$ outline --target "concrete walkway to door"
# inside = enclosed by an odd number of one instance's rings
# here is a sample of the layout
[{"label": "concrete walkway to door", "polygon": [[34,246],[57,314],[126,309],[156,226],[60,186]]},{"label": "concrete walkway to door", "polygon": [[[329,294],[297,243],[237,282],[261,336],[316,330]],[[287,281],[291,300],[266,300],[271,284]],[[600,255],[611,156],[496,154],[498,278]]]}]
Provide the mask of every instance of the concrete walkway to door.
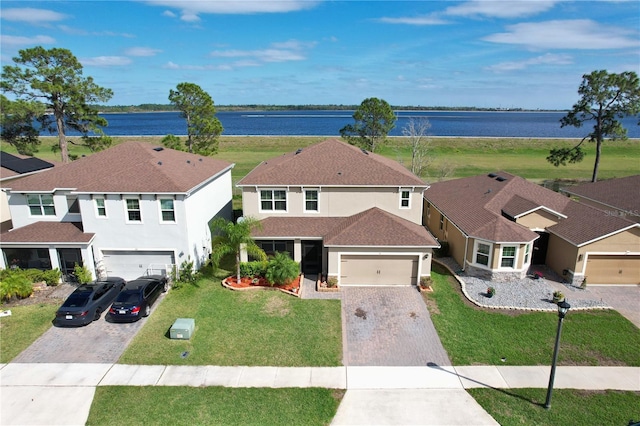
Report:
[{"label": "concrete walkway to door", "polygon": [[346,366],[425,366],[431,363],[449,367],[451,363],[436,332],[425,304],[416,287],[403,286],[393,287],[372,287],[341,287],[342,299],[343,345],[343,361]]}]

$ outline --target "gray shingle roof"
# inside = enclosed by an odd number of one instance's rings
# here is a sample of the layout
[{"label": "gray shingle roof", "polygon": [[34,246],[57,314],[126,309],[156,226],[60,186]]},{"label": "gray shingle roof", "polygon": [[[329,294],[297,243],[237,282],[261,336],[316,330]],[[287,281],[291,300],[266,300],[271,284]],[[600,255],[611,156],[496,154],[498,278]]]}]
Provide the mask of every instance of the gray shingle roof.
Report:
[{"label": "gray shingle roof", "polygon": [[356,147],[335,139],[329,139],[300,150],[267,160],[260,164],[239,182],[237,186],[269,185],[362,186],[426,186],[423,181],[397,162],[377,154],[364,151]]},{"label": "gray shingle roof", "polygon": [[229,162],[165,148],[156,151],[154,145],[140,142],[125,142],[108,149],[54,168],[46,172],[33,175],[6,184],[12,191],[51,191],[57,188],[72,189],[77,192],[100,193],[186,193],[225,169],[233,166]]}]

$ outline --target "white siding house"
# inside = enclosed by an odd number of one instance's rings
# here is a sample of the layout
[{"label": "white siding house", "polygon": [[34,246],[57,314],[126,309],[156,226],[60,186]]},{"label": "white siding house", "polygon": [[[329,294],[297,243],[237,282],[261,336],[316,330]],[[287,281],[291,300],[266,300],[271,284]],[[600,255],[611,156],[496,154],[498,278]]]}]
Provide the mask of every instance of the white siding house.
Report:
[{"label": "white siding house", "polygon": [[207,260],[211,247],[211,236],[208,224],[215,216],[232,217],[232,194],[231,173],[232,163],[141,143],[125,143],[56,168],[50,173],[28,177],[4,189],[8,194],[14,229],[1,235],[0,246],[2,253],[0,267],[25,267],[58,268],[68,275],[75,263],[82,263],[97,276],[120,276],[129,280],[149,273],[169,273],[171,266],[191,260],[196,268]]}]

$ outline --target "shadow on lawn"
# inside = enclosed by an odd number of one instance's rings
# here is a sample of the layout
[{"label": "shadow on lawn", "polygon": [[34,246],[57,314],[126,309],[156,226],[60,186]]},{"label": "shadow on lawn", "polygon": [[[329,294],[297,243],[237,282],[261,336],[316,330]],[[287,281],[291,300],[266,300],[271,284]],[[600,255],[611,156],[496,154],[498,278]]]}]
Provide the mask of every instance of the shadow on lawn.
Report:
[{"label": "shadow on lawn", "polygon": [[509,392],[503,389],[494,387],[478,381],[474,379],[457,374],[459,373],[449,371],[441,367],[437,364],[432,362],[428,362],[426,366],[432,367],[456,376],[478,384],[490,389],[500,392],[504,394],[524,401],[529,403],[540,407],[544,407],[544,404],[535,401],[524,397],[520,395]]}]

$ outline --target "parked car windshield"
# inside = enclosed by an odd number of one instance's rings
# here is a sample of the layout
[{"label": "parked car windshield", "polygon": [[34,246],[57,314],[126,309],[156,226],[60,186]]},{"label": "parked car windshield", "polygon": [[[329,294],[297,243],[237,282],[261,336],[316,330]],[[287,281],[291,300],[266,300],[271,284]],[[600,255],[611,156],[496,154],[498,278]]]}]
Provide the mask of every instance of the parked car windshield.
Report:
[{"label": "parked car windshield", "polygon": [[92,293],[90,292],[78,292],[76,293],[72,293],[67,299],[62,306],[67,308],[74,307],[81,307],[86,305]]},{"label": "parked car windshield", "polygon": [[125,304],[134,304],[138,303],[139,299],[139,291],[135,290],[125,290],[119,294],[115,302],[119,302]]}]

